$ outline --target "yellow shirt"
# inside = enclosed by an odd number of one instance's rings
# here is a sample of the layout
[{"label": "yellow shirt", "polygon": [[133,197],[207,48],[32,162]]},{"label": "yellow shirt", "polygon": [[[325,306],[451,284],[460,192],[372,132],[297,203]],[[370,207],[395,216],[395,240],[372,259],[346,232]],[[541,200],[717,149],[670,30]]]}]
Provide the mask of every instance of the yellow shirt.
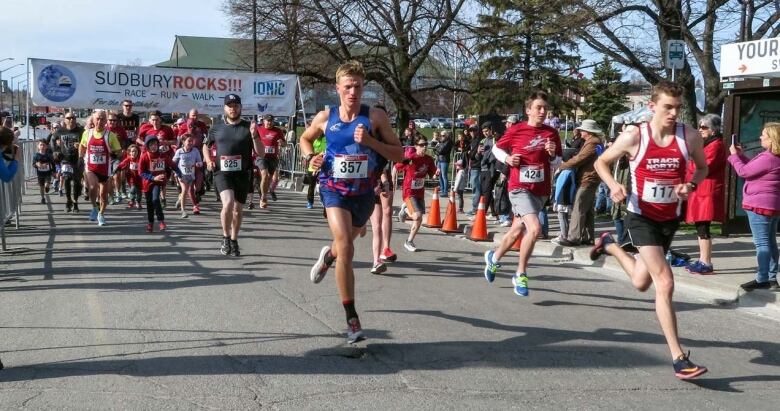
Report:
[{"label": "yellow shirt", "polygon": [[[109,144],[110,150],[115,153],[121,151],[121,146],[119,142],[118,138],[116,134],[112,132],[108,132]],[[94,129],[89,129],[84,131],[80,143],[81,146],[87,148],[88,143],[91,133],[95,132],[94,138],[99,139],[103,138],[103,133],[96,133]],[[104,130],[104,134],[105,132],[108,130]]]}]

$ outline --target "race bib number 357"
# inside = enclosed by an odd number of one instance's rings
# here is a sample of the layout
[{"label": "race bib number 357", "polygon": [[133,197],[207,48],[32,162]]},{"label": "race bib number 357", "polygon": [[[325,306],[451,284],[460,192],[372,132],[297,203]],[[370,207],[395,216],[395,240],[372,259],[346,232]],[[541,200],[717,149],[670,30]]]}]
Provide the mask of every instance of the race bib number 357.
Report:
[{"label": "race bib number 357", "polygon": [[644,182],[644,187],[642,195],[642,201],[650,203],[665,204],[676,203],[678,202],[678,198],[675,192],[675,186],[679,184],[679,180],[666,180],[646,179]]},{"label": "race bib number 357", "polygon": [[241,155],[236,155],[234,156],[220,156],[220,169],[223,171],[242,171],[242,159]]},{"label": "race bib number 357", "polygon": [[337,154],[334,158],[333,168],[334,178],[356,179],[354,178],[363,179],[368,177],[368,156],[364,154],[356,155],[351,155]]}]

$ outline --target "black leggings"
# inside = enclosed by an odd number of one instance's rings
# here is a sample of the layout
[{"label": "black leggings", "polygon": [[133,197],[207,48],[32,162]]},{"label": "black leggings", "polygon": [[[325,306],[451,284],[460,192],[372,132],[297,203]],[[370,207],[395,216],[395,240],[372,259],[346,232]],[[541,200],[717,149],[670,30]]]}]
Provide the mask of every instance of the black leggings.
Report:
[{"label": "black leggings", "polygon": [[308,186],[307,196],[307,200],[310,204],[314,202],[314,197],[315,187],[318,183],[319,177],[318,179],[318,174],[309,174],[310,182]]},{"label": "black leggings", "polygon": [[66,173],[63,180],[67,200],[67,204],[72,205],[78,205],[78,199],[81,194],[82,190],[82,176],[79,174]]},{"label": "black leggings", "polygon": [[146,201],[147,213],[148,221],[150,224],[154,222],[155,213],[156,214],[157,220],[163,223],[164,219],[164,215],[160,199],[161,186],[157,185],[153,185],[146,193]]},{"label": "black leggings", "polygon": [[695,223],[697,234],[699,239],[711,239],[711,234],[710,230],[711,222],[709,221],[700,221]]}]

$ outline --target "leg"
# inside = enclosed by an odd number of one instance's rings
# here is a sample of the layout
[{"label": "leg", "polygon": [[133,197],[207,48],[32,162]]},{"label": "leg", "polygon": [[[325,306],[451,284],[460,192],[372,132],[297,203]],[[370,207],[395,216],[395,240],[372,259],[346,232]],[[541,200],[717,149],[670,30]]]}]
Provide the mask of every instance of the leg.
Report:
[{"label": "leg", "polygon": [[[153,197],[153,192],[154,191],[150,190],[145,193],[146,201],[147,213],[148,223],[153,225],[154,221],[154,217],[155,209],[154,203],[155,201]],[[157,200],[159,203],[159,198]]]},{"label": "leg", "polygon": [[110,179],[103,183],[99,183],[98,185],[100,197],[99,213],[104,213],[108,200],[108,195],[110,187]]},{"label": "leg", "polygon": [[354,274],[352,264],[354,252],[353,239],[359,233],[359,228],[352,227],[352,217],[349,211],[338,207],[331,207],[326,209],[326,213],[328,222],[333,238],[331,253],[336,259],[336,281],[339,294],[342,301],[354,301]]},{"label": "leg", "polygon": [[309,174],[310,178],[310,182],[308,186],[307,195],[307,201],[309,204],[313,204],[314,200],[314,195],[315,187],[317,183],[316,178],[317,178],[314,174]]},{"label": "leg", "polygon": [[[769,281],[777,281],[778,265],[778,261],[780,257],[780,250],[778,250],[777,237],[776,235],[770,235],[769,239],[770,241],[770,246],[771,256],[769,268]],[[778,227],[778,223],[780,222],[780,218],[774,216],[771,221],[770,230],[771,233],[777,233]]]},{"label": "leg", "polygon": [[547,211],[545,207],[543,207],[540,211],[538,215],[540,221],[541,227],[541,231],[542,237],[546,239],[549,235],[549,221]]},{"label": "leg", "polygon": [[520,235],[522,235],[525,228],[522,218],[515,217],[510,228],[506,234],[502,239],[494,253],[494,257],[493,257],[496,262],[500,260],[506,253],[511,247]]},{"label": "leg", "polygon": [[233,219],[234,215],[233,210],[235,206],[235,197],[234,190],[228,189],[220,192],[219,194],[222,205],[220,216],[223,234],[223,238],[231,238],[231,230],[233,223]]},{"label": "leg", "polygon": [[164,217],[164,211],[162,205],[161,199],[161,195],[164,189],[163,187],[156,185],[152,189],[152,195],[154,212],[159,222],[164,222],[165,218]]},{"label": "leg", "polygon": [[700,249],[700,254],[699,261],[707,265],[711,265],[711,259],[712,245],[710,229],[710,222],[696,222],[697,231],[698,235],[698,242]]},{"label": "leg", "polygon": [[412,223],[407,241],[412,243],[416,236],[422,224],[423,210],[418,210],[415,206],[414,211],[410,216],[413,222]]},{"label": "leg", "polygon": [[652,279],[655,290],[655,310],[673,359],[676,359],[682,355],[683,351],[678,339],[678,331],[676,315],[672,301],[674,290],[674,278],[670,266],[665,262],[664,248],[660,246],[645,246],[639,248],[640,259],[645,262],[646,266],[650,267],[649,274]]},{"label": "leg", "polygon": [[526,229],[521,244],[519,254],[517,269],[517,273],[526,273],[527,271],[528,262],[533,252],[534,247],[539,235],[541,232],[541,225],[537,214],[533,213],[522,216],[522,218],[517,218],[514,220],[518,220],[522,219]]},{"label": "leg", "polygon": [[98,178],[94,173],[90,172],[85,172],[85,182],[87,183],[89,200],[93,207],[93,208],[97,208],[98,190]]},{"label": "leg", "polygon": [[557,213],[560,227],[560,235],[562,239],[568,239],[569,221],[567,212],[560,211]]},{"label": "leg", "polygon": [[589,212],[592,212],[596,187],[598,186],[592,187],[581,187],[577,189],[574,203],[571,215],[571,220],[567,236],[568,240],[574,243],[579,243],[587,240],[587,217]]},{"label": "leg", "polygon": [[192,185],[184,181],[184,179],[180,179],[179,183],[180,183],[181,192],[180,207],[182,212],[186,212],[186,200],[188,194],[192,200],[192,195],[191,191]]},{"label": "leg", "polygon": [[390,244],[392,232],[392,226],[393,222],[392,215],[393,193],[389,192],[387,197],[380,195],[380,199],[382,211],[382,242],[381,247],[383,251],[390,248]]},{"label": "leg", "polygon": [[239,231],[242,223],[242,213],[244,204],[234,200],[233,204],[232,217],[232,222],[230,236],[231,240],[236,241],[238,236]]},{"label": "leg", "polygon": [[757,267],[756,281],[760,283],[764,283],[769,281],[769,272],[774,252],[771,248],[771,242],[770,238],[776,238],[776,231],[772,233],[772,218],[754,213],[750,211],[746,211],[748,218],[754,243],[756,247],[757,263]]},{"label": "leg", "polygon": [[379,204],[375,204],[374,209],[371,215],[370,220],[372,231],[372,252],[373,260],[372,265],[380,261],[380,254],[382,251],[382,240],[384,236],[383,229],[383,221],[384,217],[381,203]]},{"label": "leg", "polygon": [[261,178],[260,191],[261,197],[261,201],[267,201],[267,195],[269,190],[270,184],[269,172],[265,169],[261,169],[260,172]]},{"label": "leg", "polygon": [[481,192],[481,185],[480,170],[470,170],[470,181],[472,188],[472,208],[471,212],[474,213],[476,212],[480,200]]}]

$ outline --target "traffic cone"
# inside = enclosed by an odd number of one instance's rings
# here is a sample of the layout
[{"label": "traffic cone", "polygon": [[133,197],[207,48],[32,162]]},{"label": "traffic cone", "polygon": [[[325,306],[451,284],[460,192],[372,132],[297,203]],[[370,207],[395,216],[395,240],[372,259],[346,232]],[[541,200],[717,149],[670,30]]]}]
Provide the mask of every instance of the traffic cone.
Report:
[{"label": "traffic cone", "polygon": [[486,211],[486,200],[485,196],[481,196],[477,212],[474,219],[470,232],[469,239],[473,241],[489,241],[487,230]]},{"label": "traffic cone", "polygon": [[445,219],[440,231],[447,233],[460,233],[462,230],[459,228],[457,220],[457,210],[455,202],[455,191],[453,190],[450,194],[447,208],[445,214]]},{"label": "traffic cone", "polygon": [[440,209],[439,192],[439,188],[435,188],[432,197],[431,205],[429,210],[428,215],[427,223],[424,224],[425,227],[432,228],[440,228],[442,225],[441,220]]},{"label": "traffic cone", "polygon": [[525,231],[521,231],[517,238],[510,248],[511,251],[519,251],[521,246],[522,239],[524,235]]}]

